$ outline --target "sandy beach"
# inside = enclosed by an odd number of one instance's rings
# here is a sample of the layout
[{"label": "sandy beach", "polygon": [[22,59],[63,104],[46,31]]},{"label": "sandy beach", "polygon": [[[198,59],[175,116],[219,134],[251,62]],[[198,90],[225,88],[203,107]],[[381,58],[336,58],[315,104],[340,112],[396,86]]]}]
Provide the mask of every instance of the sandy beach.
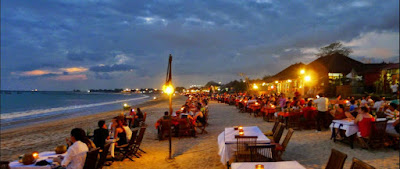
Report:
[{"label": "sandy beach", "polygon": [[[106,120],[107,125],[111,120],[112,118],[123,112],[122,109],[112,111],[102,112],[96,114],[76,117],[62,120],[58,120],[22,127],[4,130],[1,130],[1,136],[0,140],[1,144],[1,160],[12,161],[18,159],[18,156],[27,152],[36,151],[51,151],[58,145],[65,145],[65,138],[69,137],[71,129],[78,127],[83,129],[92,131],[97,128],[97,122],[100,120]],[[146,111],[147,108],[167,100],[166,98],[160,98],[156,100],[150,100],[134,106],[132,107],[139,107],[143,110],[149,113],[154,113]],[[160,111],[164,108],[160,107]]]},{"label": "sandy beach", "polygon": [[[239,113],[236,107],[214,102],[210,102],[209,107],[209,125],[207,128],[208,134],[198,135],[198,138],[172,138],[172,144],[174,160],[167,160],[168,154],[168,140],[158,141],[156,135],[156,131],[154,124],[168,107],[167,100],[160,100],[158,101],[149,101],[140,106],[144,112],[148,112],[147,123],[148,127],[142,145],[142,149],[148,152],[140,158],[134,158],[134,162],[127,160],[114,162],[112,166],[106,168],[114,169],[131,168],[202,168],[206,169],[211,168],[222,169],[227,168],[220,161],[218,153],[217,137],[225,128],[237,125],[250,126],[257,126],[263,131],[271,130],[273,122],[267,123],[261,118],[256,118],[246,113]],[[357,146],[353,149],[342,143],[334,143],[330,138],[330,131],[327,130],[317,133],[313,130],[295,131],[282,160],[296,160],[307,168],[324,168],[328,160],[332,148],[338,149],[348,155],[344,168],[350,168],[352,158],[356,157],[372,165],[377,168],[383,168],[392,169],[399,168],[399,152],[392,149],[368,150],[364,150]],[[45,151],[51,150],[56,146],[60,144],[64,144],[64,138],[68,136],[71,129],[75,127],[80,127],[84,129],[95,129],[98,119],[106,119],[108,123],[112,117],[120,113],[120,111],[112,111],[90,116],[64,120],[21,129],[2,131],[1,136],[1,160],[13,160],[17,159],[18,155],[28,151]],[[182,96],[178,96],[174,98],[173,104],[174,110],[180,107],[184,102],[186,98]],[[286,130],[281,140],[281,142],[286,134]]]}]

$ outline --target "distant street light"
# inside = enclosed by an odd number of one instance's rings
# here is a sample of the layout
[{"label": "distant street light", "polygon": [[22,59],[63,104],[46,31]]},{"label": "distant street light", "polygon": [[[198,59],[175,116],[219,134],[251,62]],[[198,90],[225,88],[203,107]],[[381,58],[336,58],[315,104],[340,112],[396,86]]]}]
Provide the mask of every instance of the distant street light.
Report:
[{"label": "distant street light", "polygon": [[303,68],[301,71],[300,69],[300,74],[305,74],[305,70]]},{"label": "distant street light", "polygon": [[255,84],[253,84],[253,89],[256,90],[258,89],[258,86]]},{"label": "distant street light", "polygon": [[311,77],[308,75],[309,76],[305,76],[304,79],[306,82],[311,81]]}]

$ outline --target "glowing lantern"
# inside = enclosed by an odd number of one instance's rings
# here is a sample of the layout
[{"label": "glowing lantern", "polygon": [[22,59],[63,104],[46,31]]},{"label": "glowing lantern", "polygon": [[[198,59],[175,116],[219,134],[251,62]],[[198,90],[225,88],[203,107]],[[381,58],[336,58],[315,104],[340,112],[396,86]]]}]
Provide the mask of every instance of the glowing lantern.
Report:
[{"label": "glowing lantern", "polygon": [[264,165],[260,164],[257,164],[255,167],[255,169],[264,169]]}]

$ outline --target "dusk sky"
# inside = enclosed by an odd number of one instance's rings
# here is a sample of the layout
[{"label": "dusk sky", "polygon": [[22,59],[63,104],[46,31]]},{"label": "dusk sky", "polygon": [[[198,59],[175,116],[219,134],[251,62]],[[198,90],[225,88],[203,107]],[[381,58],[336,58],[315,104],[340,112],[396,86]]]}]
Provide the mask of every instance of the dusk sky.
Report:
[{"label": "dusk sky", "polygon": [[1,0],[1,90],[56,90],[120,88],[138,88],[147,87],[160,88],[165,79],[169,53],[173,55],[173,85],[187,87],[192,84],[203,85],[211,80],[224,83],[240,78],[237,73],[243,72],[251,78],[261,78],[265,75],[272,75],[297,62],[308,63],[316,58],[315,54],[320,47],[338,41],[355,51],[349,56],[363,62],[399,62],[399,0],[377,1],[299,1],[241,0],[198,1],[186,0],[135,1],[95,0],[53,0],[49,1],[35,0]]}]

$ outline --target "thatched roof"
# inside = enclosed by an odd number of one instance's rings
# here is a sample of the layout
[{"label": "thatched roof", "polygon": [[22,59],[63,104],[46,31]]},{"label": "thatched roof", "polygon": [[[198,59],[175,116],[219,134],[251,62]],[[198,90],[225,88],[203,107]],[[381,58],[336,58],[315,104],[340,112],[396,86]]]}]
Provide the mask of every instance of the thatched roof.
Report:
[{"label": "thatched roof", "polygon": [[291,65],[285,69],[271,77],[267,79],[266,78],[266,82],[272,82],[276,80],[283,80],[294,79],[298,78],[299,74],[299,71],[304,68],[305,68],[306,65],[300,62],[301,63],[298,63]]},{"label": "thatched roof", "polygon": [[352,69],[354,69],[358,72],[362,70],[364,64],[360,62],[344,55],[335,53],[337,54],[327,55],[329,56],[323,56],[319,58],[307,65],[307,69],[311,69],[315,71],[315,72],[319,74],[334,73],[341,73],[345,75],[351,72]]}]

